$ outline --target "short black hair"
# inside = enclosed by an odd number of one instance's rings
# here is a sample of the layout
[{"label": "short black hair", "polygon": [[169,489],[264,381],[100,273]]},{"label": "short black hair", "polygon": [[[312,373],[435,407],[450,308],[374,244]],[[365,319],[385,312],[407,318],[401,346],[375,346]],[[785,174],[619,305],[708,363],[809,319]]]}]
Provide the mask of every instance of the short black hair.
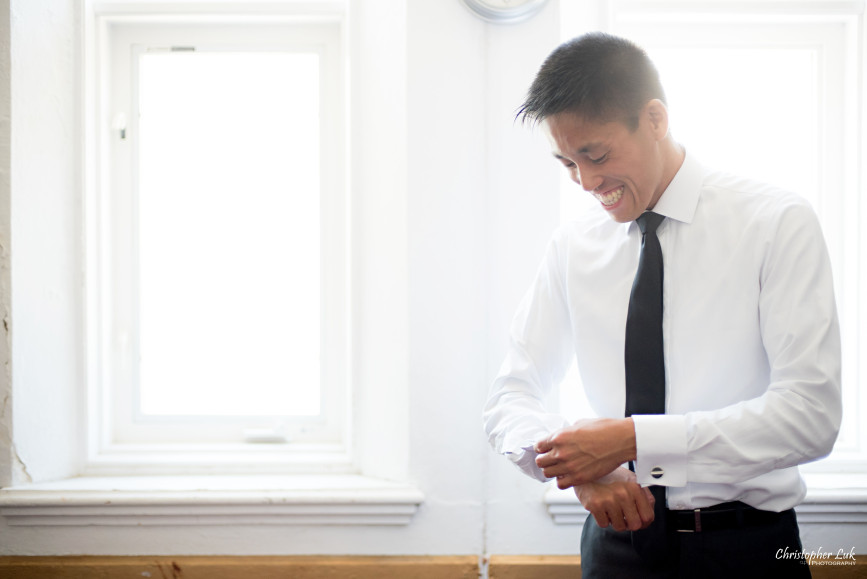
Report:
[{"label": "short black hair", "polygon": [[657,99],[665,103],[666,99],[656,68],[644,50],[631,41],[605,33],[592,32],[562,44],[551,53],[540,68],[516,117],[524,122],[537,123],[548,117],[564,112],[573,112],[601,122],[617,120],[624,122],[632,131],[638,127],[638,113],[650,100]]}]

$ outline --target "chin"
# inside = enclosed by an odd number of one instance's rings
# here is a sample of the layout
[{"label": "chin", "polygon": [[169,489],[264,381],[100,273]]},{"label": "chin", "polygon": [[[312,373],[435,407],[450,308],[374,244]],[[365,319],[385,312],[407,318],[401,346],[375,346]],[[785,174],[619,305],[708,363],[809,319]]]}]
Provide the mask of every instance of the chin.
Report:
[{"label": "chin", "polygon": [[627,223],[635,220],[642,213],[632,214],[635,212],[615,211],[609,212],[609,217],[616,222],[621,223]]}]

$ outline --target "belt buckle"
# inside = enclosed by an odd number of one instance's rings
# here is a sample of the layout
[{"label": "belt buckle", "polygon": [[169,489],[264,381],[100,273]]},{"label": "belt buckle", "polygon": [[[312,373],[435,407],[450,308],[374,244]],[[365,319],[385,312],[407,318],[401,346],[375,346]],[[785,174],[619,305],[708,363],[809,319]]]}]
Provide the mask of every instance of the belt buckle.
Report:
[{"label": "belt buckle", "polygon": [[685,533],[695,533],[702,532],[701,515],[701,509],[694,509],[694,529],[678,529],[678,532]]}]

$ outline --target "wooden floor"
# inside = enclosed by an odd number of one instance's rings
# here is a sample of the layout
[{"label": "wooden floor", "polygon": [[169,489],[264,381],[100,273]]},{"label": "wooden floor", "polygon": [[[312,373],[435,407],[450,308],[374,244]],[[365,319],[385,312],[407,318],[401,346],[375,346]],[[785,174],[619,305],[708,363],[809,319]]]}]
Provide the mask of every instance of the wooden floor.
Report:
[{"label": "wooden floor", "polygon": [[332,579],[342,578],[363,579],[413,578],[424,579],[478,579],[478,558],[474,556],[454,557],[344,557],[295,556],[289,557],[0,557],[0,579],[111,579],[116,578],[187,579]]},{"label": "wooden floor", "polygon": [[[0,557],[0,579],[109,579],[120,578],[181,579],[452,579],[479,579],[480,562],[477,556],[425,557],[336,557],[314,556],[261,557]],[[580,558],[576,556],[492,556],[487,563],[489,579],[580,579]],[[858,555],[856,565],[815,565],[812,569],[814,579],[844,579],[867,578],[867,555]]]}]

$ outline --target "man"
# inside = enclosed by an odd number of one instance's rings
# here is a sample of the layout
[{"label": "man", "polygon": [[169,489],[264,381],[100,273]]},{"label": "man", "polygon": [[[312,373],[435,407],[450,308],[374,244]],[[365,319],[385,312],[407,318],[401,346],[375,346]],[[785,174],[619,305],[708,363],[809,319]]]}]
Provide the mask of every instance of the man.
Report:
[{"label": "man", "polygon": [[[558,47],[543,64],[518,115],[524,121],[542,124],[555,157],[581,187],[599,201],[599,208],[556,231],[535,281],[512,322],[510,349],[485,407],[485,426],[492,446],[540,481],[555,478],[560,489],[572,488],[590,514],[581,537],[583,578],[811,576],[803,559],[777,559],[778,549],[802,550],[793,508],[806,494],[797,466],[830,453],[841,419],[839,334],[829,261],[817,219],[807,203],[793,194],[703,168],[670,134],[664,93],[653,65],[642,50],[624,39],[594,32]],[[562,378],[575,355],[589,402],[599,417],[571,424],[544,408],[543,399]]]}]

